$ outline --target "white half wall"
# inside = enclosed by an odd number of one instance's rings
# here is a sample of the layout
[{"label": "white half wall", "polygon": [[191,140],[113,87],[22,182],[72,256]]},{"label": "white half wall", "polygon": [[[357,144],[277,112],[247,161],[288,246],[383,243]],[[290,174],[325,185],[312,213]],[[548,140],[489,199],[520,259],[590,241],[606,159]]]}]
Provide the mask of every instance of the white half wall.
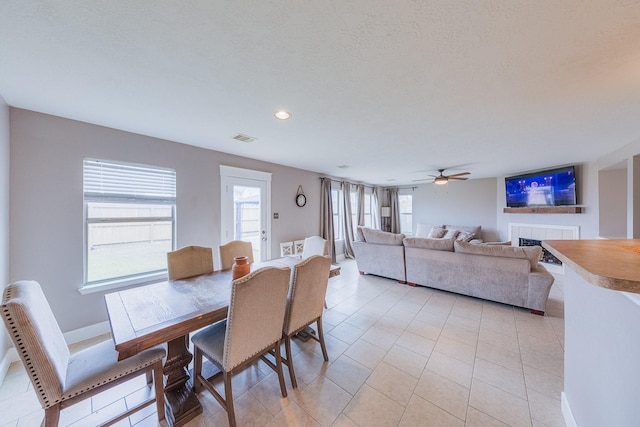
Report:
[{"label": "white half wall", "polygon": [[[10,183],[10,109],[4,100],[0,95],[0,281],[2,290],[9,282],[9,229],[9,205]],[[8,350],[10,346],[10,341],[3,325],[0,329],[0,384],[4,377],[9,366],[10,361],[8,356]]]},{"label": "white half wall", "polygon": [[[176,169],[177,177],[177,246],[198,245],[216,248],[220,245],[220,164],[272,173],[272,212],[279,212],[279,220],[272,219],[272,253],[279,254],[279,242],[301,239],[319,233],[320,185],[319,175],[315,173],[144,136],[25,110],[11,108],[11,201],[10,280],[32,279],[40,282],[64,333],[107,321],[103,293],[80,295],[77,289],[83,284],[83,220],[82,159],[88,157],[154,165]],[[296,207],[294,200],[299,184],[303,186],[308,202],[304,208]]]}]

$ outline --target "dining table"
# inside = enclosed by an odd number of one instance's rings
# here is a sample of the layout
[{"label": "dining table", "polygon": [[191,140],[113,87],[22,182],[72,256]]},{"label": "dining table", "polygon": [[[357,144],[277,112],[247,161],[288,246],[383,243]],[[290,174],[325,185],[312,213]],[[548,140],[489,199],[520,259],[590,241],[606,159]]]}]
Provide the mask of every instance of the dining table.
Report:
[{"label": "dining table", "polygon": [[[189,369],[193,356],[189,349],[189,333],[225,319],[227,315],[230,300],[232,283],[232,270],[228,269],[180,280],[170,280],[117,291],[104,295],[113,340],[120,361],[149,348],[166,343],[167,355],[163,366],[166,416],[168,425],[177,427],[185,424],[202,412],[202,407],[194,391]],[[294,266],[302,260],[298,257],[285,257],[251,264],[251,272],[263,267],[290,268],[293,276]],[[333,264],[330,270],[330,278],[340,274],[340,266]]]}]

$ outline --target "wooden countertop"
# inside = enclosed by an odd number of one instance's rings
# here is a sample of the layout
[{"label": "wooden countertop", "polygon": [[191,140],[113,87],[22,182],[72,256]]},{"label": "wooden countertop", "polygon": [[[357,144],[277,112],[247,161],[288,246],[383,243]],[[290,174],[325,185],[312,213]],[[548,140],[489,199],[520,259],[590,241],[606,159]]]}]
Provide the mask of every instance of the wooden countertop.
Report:
[{"label": "wooden countertop", "polygon": [[596,286],[613,290],[640,294],[640,239],[627,239],[613,240],[600,239],[596,240],[544,240],[541,245],[548,250],[570,268],[590,283]]}]

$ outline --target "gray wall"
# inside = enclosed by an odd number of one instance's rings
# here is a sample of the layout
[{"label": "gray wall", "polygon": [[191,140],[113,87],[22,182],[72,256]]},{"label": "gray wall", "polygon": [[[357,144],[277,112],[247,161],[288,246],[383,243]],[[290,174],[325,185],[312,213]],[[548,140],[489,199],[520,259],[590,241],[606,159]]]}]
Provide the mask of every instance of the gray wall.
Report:
[{"label": "gray wall", "polygon": [[[10,145],[9,108],[4,100],[0,95],[0,283],[2,283],[0,289],[4,288],[9,282],[9,220],[10,162],[10,153],[9,149]],[[9,339],[5,331],[4,326],[0,330],[0,381],[4,375],[3,370],[9,367],[3,365],[3,359],[9,347]]]},{"label": "gray wall", "polygon": [[[107,320],[102,293],[80,295],[77,290],[83,283],[83,227],[82,164],[83,156],[162,166],[176,169],[177,178],[177,246],[196,245],[216,247],[220,244],[220,164],[272,173],[272,211],[280,213],[280,219],[272,221],[272,255],[279,255],[279,243],[319,233],[319,205],[320,183],[318,174],[172,142],[20,109],[10,108],[11,137],[11,197],[10,280],[32,279],[40,282],[63,331],[67,332]],[[294,200],[298,185],[302,185],[309,202],[304,208],[296,207]]]},{"label": "gray wall", "polygon": [[481,225],[484,241],[498,241],[498,231],[496,227],[496,178],[489,178],[456,182],[451,180],[447,185],[438,186],[431,183],[418,185],[413,194],[413,231],[415,232],[418,224],[441,225],[447,224],[458,225]]},{"label": "gray wall", "polygon": [[622,169],[604,170],[599,171],[599,179],[598,183],[599,189],[599,236],[607,238],[612,238],[625,239],[627,236],[627,168]]},{"label": "gray wall", "polygon": [[[503,210],[506,206],[504,177],[498,177],[497,182],[497,204],[496,209],[498,230],[500,230],[500,240],[508,240],[508,223],[580,226],[580,239],[592,239],[598,237],[598,199],[598,171],[597,162],[576,165],[576,182],[577,202],[584,207],[582,214],[536,214],[504,213]],[[515,171],[514,174],[523,173],[530,171]],[[549,165],[550,168],[563,165]]]}]

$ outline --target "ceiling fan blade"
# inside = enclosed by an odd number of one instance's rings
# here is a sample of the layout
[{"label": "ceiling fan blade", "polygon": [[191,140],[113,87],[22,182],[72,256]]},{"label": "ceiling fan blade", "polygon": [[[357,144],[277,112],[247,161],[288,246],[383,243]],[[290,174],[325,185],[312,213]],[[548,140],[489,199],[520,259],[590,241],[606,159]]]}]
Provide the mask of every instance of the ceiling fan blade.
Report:
[{"label": "ceiling fan blade", "polygon": [[448,179],[455,180],[467,180],[470,178],[465,177],[461,177],[449,176]]},{"label": "ceiling fan blade", "polygon": [[451,174],[453,175],[448,175],[448,177],[455,177],[459,176],[468,175],[471,173],[469,172],[461,172],[463,173]]}]

